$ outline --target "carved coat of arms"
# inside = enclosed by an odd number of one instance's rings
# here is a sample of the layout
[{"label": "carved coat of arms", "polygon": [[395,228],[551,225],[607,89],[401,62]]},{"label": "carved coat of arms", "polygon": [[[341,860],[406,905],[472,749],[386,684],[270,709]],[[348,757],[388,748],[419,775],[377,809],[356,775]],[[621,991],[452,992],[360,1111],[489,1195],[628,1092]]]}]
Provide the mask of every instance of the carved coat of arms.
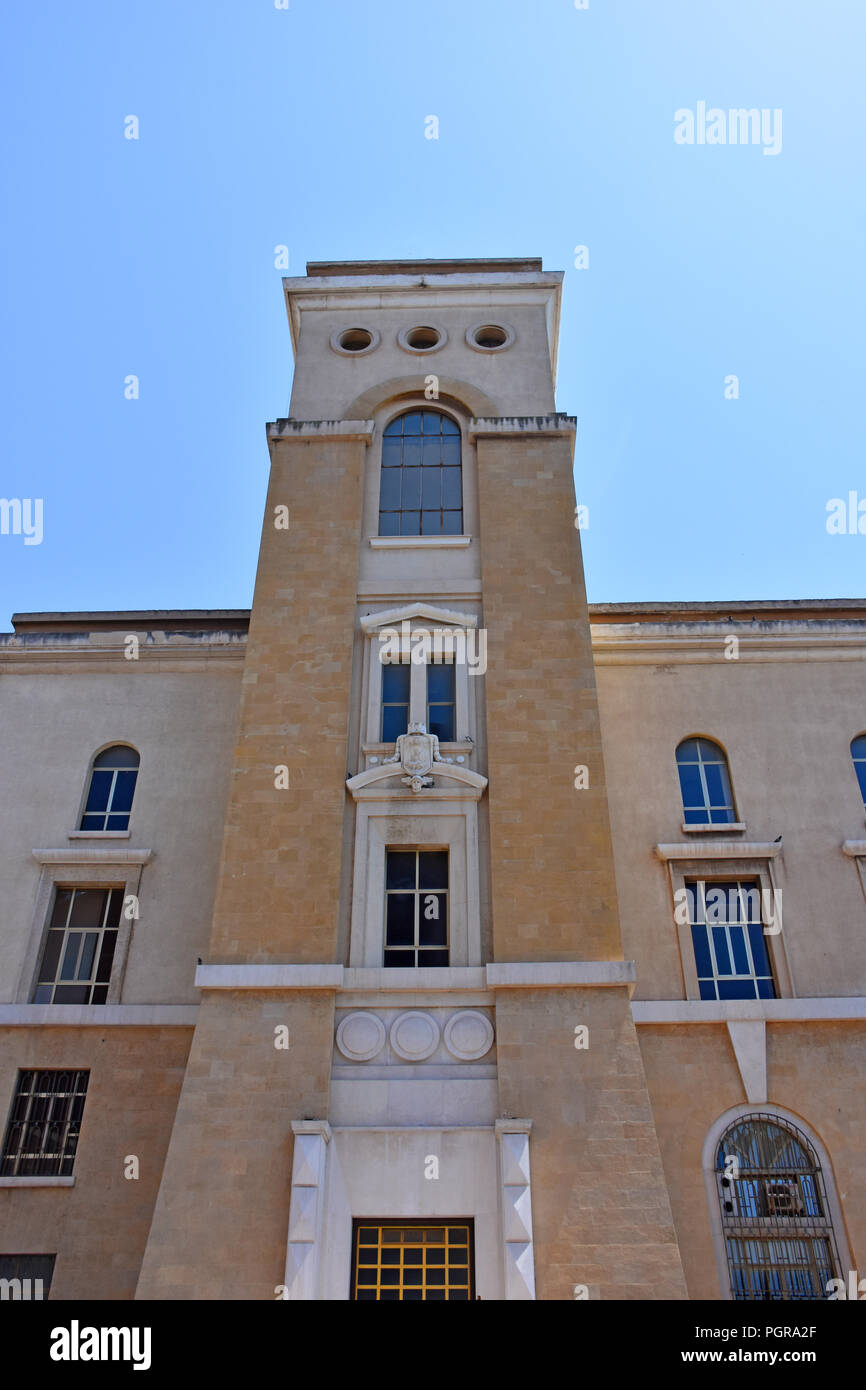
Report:
[{"label": "carved coat of arms", "polygon": [[415,794],[433,783],[432,771],[435,763],[452,763],[453,759],[440,757],[438,736],[427,733],[425,724],[413,722],[409,724],[407,733],[399,736],[397,740],[395,754],[391,757],[383,759],[383,763],[399,763],[404,774],[402,781],[404,785],[410,786]]}]

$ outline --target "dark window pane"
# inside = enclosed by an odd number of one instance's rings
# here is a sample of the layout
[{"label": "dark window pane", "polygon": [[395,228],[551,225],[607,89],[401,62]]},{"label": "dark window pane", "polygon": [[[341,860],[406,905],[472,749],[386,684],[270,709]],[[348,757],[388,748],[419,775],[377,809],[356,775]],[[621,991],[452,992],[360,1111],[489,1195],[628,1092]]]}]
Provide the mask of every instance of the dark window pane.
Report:
[{"label": "dark window pane", "polygon": [[114,812],[130,812],[137,778],[137,771],[121,771],[117,773],[110,809]]},{"label": "dark window pane", "polygon": [[106,903],[106,893],[102,890],[92,889],[76,890],[69,921],[70,927],[81,928],[93,927],[98,928],[102,926]]},{"label": "dark window pane", "polygon": [[106,927],[111,928],[116,928],[119,922],[120,914],[123,904],[124,894],[122,889],[111,890],[108,909],[105,920]]},{"label": "dark window pane", "polygon": [[408,723],[408,704],[404,705],[391,705],[383,707],[382,726],[382,741],[388,743],[395,742],[399,736],[407,731]]},{"label": "dark window pane", "polygon": [[748,929],[751,947],[755,965],[755,971],[758,976],[771,975],[765,937],[762,927],[758,924],[751,924]]},{"label": "dark window pane", "polygon": [[447,899],[445,894],[422,894],[419,915],[419,944],[426,946],[447,945]]},{"label": "dark window pane", "polygon": [[441,459],[442,447],[440,437],[424,439],[422,446],[422,467],[428,468],[433,467],[439,467],[441,463]]},{"label": "dark window pane", "polygon": [[733,822],[734,818],[732,810],[726,809],[713,808],[709,813],[709,823],[714,824],[725,824]]},{"label": "dark window pane", "polygon": [[707,931],[705,926],[699,925],[692,925],[692,937],[695,953],[697,972],[699,977],[711,977],[713,973],[707,938]]},{"label": "dark window pane", "polygon": [[81,830],[102,830],[104,827],[104,815],[100,814],[86,814],[82,817]]},{"label": "dark window pane", "polygon": [[73,892],[71,889],[61,888],[57,890],[51,921],[51,926],[65,927]]},{"label": "dark window pane", "polygon": [[442,533],[442,513],[438,510],[424,511],[422,514],[422,524],[421,533],[425,535],[437,535]]},{"label": "dark window pane", "polygon": [[140,761],[138,753],[133,749],[118,745],[105,750],[94,759],[94,768],[138,768]]},{"label": "dark window pane", "polygon": [[384,955],[384,963],[385,967],[394,968],[414,968],[415,964],[415,954],[414,950],[396,950],[386,949]]},{"label": "dark window pane", "polygon": [[730,800],[727,775],[727,770],[722,764],[706,765],[705,769],[710,805],[716,807],[726,806]]},{"label": "dark window pane", "polygon": [[422,489],[421,504],[422,508],[439,510],[441,503],[441,482],[442,474],[440,469],[429,468],[422,470]]},{"label": "dark window pane", "polygon": [[123,813],[121,814],[110,814],[106,819],[106,830],[115,832],[120,831],[127,830],[129,825],[129,813]]},{"label": "dark window pane", "polygon": [[422,412],[422,426],[424,435],[439,435],[442,429],[442,424],[444,417],[439,412],[429,411]]},{"label": "dark window pane", "polygon": [[758,980],[758,998],[775,998],[776,994],[772,978],[762,978]]},{"label": "dark window pane", "polygon": [[402,481],[401,504],[404,511],[420,508],[421,488],[421,470],[417,468],[403,468],[401,475]]},{"label": "dark window pane", "polygon": [[745,999],[755,999],[757,996],[756,985],[750,980],[719,979],[718,984],[718,996],[720,1000]]},{"label": "dark window pane", "polygon": [[455,736],[454,731],[454,707],[450,706],[430,706],[428,712],[428,732],[435,735],[443,742],[453,741]]},{"label": "dark window pane", "polygon": [[719,976],[729,976],[732,972],[728,949],[726,932],[724,927],[714,927],[711,929],[713,943],[717,964],[717,972]]},{"label": "dark window pane", "polygon": [[409,663],[383,664],[382,671],[382,698],[384,703],[409,703],[411,667]]},{"label": "dark window pane", "polygon": [[89,985],[70,985],[64,984],[56,986],[54,993],[54,1002],[60,1004],[87,1004],[89,1000]]},{"label": "dark window pane", "polygon": [[697,740],[687,740],[680,744],[676,750],[676,759],[678,764],[693,763],[698,761],[697,745]]},{"label": "dark window pane", "polygon": [[75,968],[81,941],[81,933],[72,933],[67,938],[66,945],[63,955],[59,978],[63,980],[70,981],[75,979]]},{"label": "dark window pane", "polygon": [[387,895],[386,924],[386,946],[400,946],[413,945],[415,940],[414,930],[415,906],[415,894],[392,893]]},{"label": "dark window pane", "polygon": [[395,536],[400,534],[399,528],[400,520],[400,515],[398,511],[380,514],[379,523],[379,536]]},{"label": "dark window pane", "polygon": [[709,812],[705,809],[684,809],[684,824],[709,824]]},{"label": "dark window pane", "polygon": [[420,851],[419,856],[419,888],[424,889],[448,889],[448,850],[438,851]]},{"label": "dark window pane", "polygon": [[422,417],[421,412],[411,412],[402,416],[399,421],[393,422],[402,428],[402,434],[407,435],[413,434],[418,435],[421,431],[421,423]]},{"label": "dark window pane", "polygon": [[99,939],[99,934],[95,932],[86,932],[84,937],[76,974],[76,979],[80,981],[91,981],[96,949]]},{"label": "dark window pane", "polygon": [[683,805],[687,808],[700,807],[705,804],[705,800],[698,764],[679,764],[679,774]]},{"label": "dark window pane", "polygon": [[403,448],[402,461],[404,468],[420,468],[422,455],[422,447],[420,438],[412,439],[407,437],[403,442]]},{"label": "dark window pane", "polygon": [[743,975],[751,973],[749,964],[744,931],[742,927],[737,926],[731,929],[731,947],[733,955],[735,972]]},{"label": "dark window pane", "polygon": [[460,431],[458,425],[449,417],[445,415],[440,416],[442,434],[456,436],[459,440]]},{"label": "dark window pane", "polygon": [[113,771],[94,771],[92,775],[87,802],[85,810],[91,812],[102,811],[106,809],[113,779]]},{"label": "dark window pane", "polygon": [[700,996],[701,1000],[717,1000],[715,980],[702,980],[699,982]]},{"label": "dark window pane", "polygon": [[401,530],[400,534],[407,535],[420,535],[420,517],[421,515],[419,511],[401,513]]},{"label": "dark window pane", "polygon": [[716,762],[725,760],[725,756],[722,749],[714,743],[705,739],[695,740],[702,761],[707,762]]},{"label": "dark window pane", "polygon": [[433,663],[428,665],[427,672],[427,697],[429,703],[444,703],[453,702],[454,698],[455,670],[453,663],[437,664]]},{"label": "dark window pane", "polygon": [[461,535],[463,531],[462,511],[445,511],[442,515],[442,534],[453,535]]},{"label": "dark window pane", "polygon": [[385,510],[399,509],[400,503],[400,495],[401,473],[398,469],[391,469],[383,472],[381,476],[380,509]]},{"label": "dark window pane", "polygon": [[389,850],[387,854],[386,871],[386,889],[414,889],[416,885],[416,855],[414,851],[403,851]]},{"label": "dark window pane", "polygon": [[458,509],[462,506],[461,468],[457,467],[450,467],[443,469],[443,484],[442,505],[447,508]]},{"label": "dark window pane", "polygon": [[104,1005],[107,1001],[108,985],[95,986],[92,991],[91,1003],[95,1005]]},{"label": "dark window pane", "polygon": [[449,963],[449,954],[447,950],[424,950],[419,953],[419,967],[447,967]]},{"label": "dark window pane", "polygon": [[382,468],[388,468],[398,466],[402,463],[402,440],[400,436],[392,437],[387,435],[383,438],[382,461]]}]

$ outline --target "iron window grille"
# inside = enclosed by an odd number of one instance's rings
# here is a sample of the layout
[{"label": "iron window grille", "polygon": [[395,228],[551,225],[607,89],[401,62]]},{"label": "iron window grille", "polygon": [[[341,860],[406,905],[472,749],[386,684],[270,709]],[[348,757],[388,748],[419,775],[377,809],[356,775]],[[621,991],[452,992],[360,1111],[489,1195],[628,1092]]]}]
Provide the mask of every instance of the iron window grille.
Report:
[{"label": "iron window grille", "polygon": [[773,1114],[757,1113],[742,1117],[727,1129],[717,1149],[716,1178],[733,1299],[739,1301],[783,1301],[827,1299],[829,1282],[836,1277],[840,1263],[821,1166],[806,1136],[793,1124]]},{"label": "iron window grille", "polygon": [[3,1142],[0,1176],[71,1176],[78,1141],[89,1076],[88,1070],[21,1070],[19,1076]]}]

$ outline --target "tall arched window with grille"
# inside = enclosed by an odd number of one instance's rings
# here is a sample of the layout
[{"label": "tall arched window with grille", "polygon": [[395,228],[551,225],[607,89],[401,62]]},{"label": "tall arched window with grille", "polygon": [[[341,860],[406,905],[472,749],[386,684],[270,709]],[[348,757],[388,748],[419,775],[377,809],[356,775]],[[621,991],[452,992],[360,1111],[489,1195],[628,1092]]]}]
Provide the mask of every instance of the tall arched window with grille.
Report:
[{"label": "tall arched window with grille", "polygon": [[133,748],[125,745],[115,745],[103,750],[94,757],[91,767],[87,794],[80,826],[81,831],[107,832],[128,831],[130,816],[140,761],[139,753]]},{"label": "tall arched window with grille", "polygon": [[379,522],[379,536],[418,535],[461,535],[463,530],[461,453],[460,427],[448,415],[432,410],[413,410],[399,416],[388,424],[383,435]]},{"label": "tall arched window with grille", "polygon": [[681,742],[675,751],[682,796],[685,825],[709,825],[734,823],[736,819],[731,782],[726,755],[721,746],[708,738],[692,737]]},{"label": "tall arched window with grille", "polygon": [[861,734],[853,739],[851,746],[851,754],[858,781],[861,798],[866,810],[866,734]]},{"label": "tall arched window with grille", "polygon": [[792,1123],[774,1114],[756,1113],[739,1117],[723,1134],[716,1153],[715,1166],[723,1233],[734,1301],[820,1300],[828,1298],[828,1285],[837,1275],[840,1265],[824,1176],[817,1156],[806,1135]]}]

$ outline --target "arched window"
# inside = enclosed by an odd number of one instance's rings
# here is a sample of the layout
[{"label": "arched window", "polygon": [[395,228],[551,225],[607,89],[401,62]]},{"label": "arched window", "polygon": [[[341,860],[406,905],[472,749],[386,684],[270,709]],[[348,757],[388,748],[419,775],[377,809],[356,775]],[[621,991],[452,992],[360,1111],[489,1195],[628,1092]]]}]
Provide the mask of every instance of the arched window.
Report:
[{"label": "arched window", "polygon": [[719,745],[706,738],[691,738],[681,742],[676,751],[676,756],[683,802],[685,824],[730,824],[736,820],[726,755]]},{"label": "arched window", "polygon": [[433,410],[414,410],[399,416],[386,427],[383,435],[379,527],[379,536],[416,535],[461,535],[463,530],[461,461],[461,440],[459,427],[450,417]]},{"label": "arched window", "polygon": [[851,744],[851,754],[860,789],[861,798],[866,809],[866,734],[854,738]]},{"label": "arched window", "polygon": [[816,1153],[806,1137],[794,1124],[774,1114],[750,1114],[741,1116],[725,1130],[716,1152],[715,1167],[732,1296],[736,1300],[816,1300],[828,1298],[828,1282],[836,1277],[840,1265],[823,1174]]},{"label": "arched window", "polygon": [[124,745],[115,745],[100,752],[93,760],[87,796],[82,817],[80,829],[94,831],[126,831],[128,827],[140,760],[139,754],[132,748]]}]

